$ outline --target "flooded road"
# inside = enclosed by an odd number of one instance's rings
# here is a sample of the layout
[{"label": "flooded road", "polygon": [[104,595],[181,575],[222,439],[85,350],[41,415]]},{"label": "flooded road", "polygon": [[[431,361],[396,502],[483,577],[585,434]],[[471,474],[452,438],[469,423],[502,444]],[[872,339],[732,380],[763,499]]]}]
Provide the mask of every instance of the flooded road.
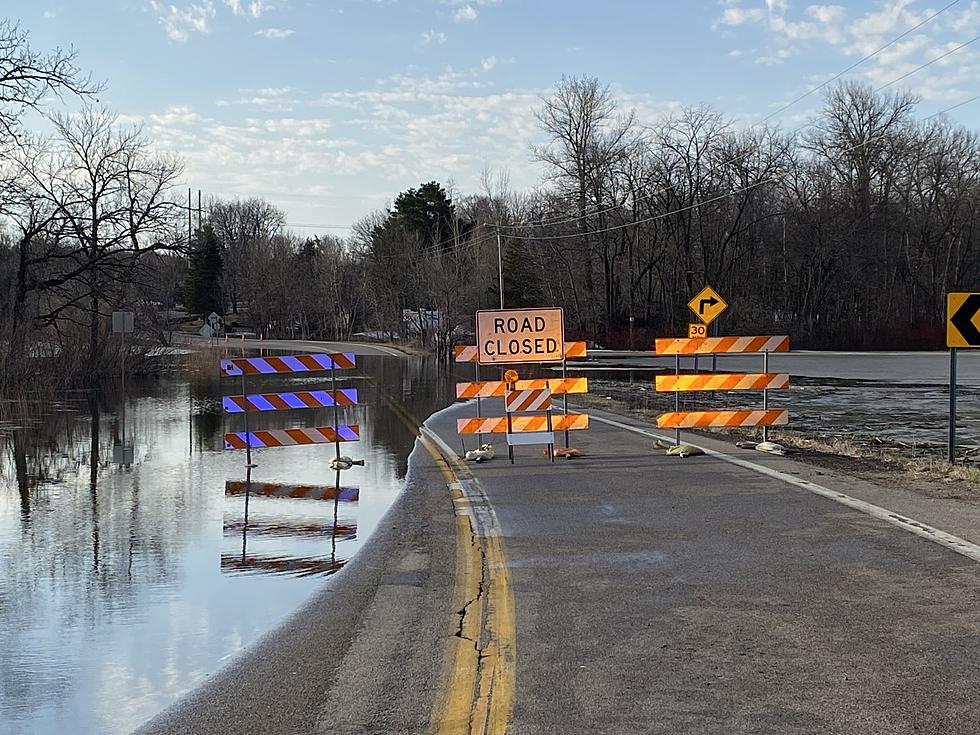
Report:
[{"label": "flooded road", "polygon": [[[946,385],[885,380],[838,379],[792,375],[789,389],[770,391],[770,407],[790,410],[789,428],[823,440],[841,438],[862,442],[885,443],[913,448],[924,456],[944,457],[948,433],[949,391]],[[606,369],[597,366],[582,373],[589,377],[592,394],[620,399],[632,407],[658,412],[674,410],[674,394],[656,392],[653,385],[656,375],[673,374],[673,370],[620,368]],[[959,448],[968,449],[980,446],[980,386],[962,385],[958,388],[957,422]],[[761,406],[761,392],[702,392],[680,393],[680,410],[725,410]],[[702,364],[703,369],[710,364],[706,359]]]},{"label": "flooded road", "polygon": [[[120,395],[70,394],[22,429],[0,429],[0,728],[12,735],[74,732],[80,735],[128,732],[188,691],[296,609],[358,551],[401,490],[414,435],[386,405],[382,391],[421,419],[452,401],[452,378],[431,359],[358,357],[358,368],[338,374],[338,387],[358,388],[360,405],[341,409],[341,422],[360,424],[361,441],[342,445],[342,452],[367,463],[338,474],[328,468],[334,445],[252,450],[255,467],[248,477],[244,453],[223,450],[222,432],[242,430],[241,417],[221,414],[221,395],[241,392],[239,381],[218,377],[216,352],[213,369],[187,380],[172,377],[131,385],[126,405],[125,436],[134,447],[131,466],[112,461],[123,430]],[[250,429],[333,425],[333,409],[250,415]],[[314,389],[330,382],[319,375],[303,378],[283,376],[249,380],[248,392]]]}]

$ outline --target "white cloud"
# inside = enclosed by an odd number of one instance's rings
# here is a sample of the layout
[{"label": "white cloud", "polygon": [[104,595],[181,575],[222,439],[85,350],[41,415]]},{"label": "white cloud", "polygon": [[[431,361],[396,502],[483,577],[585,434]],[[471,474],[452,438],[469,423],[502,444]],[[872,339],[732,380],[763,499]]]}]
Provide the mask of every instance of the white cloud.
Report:
[{"label": "white cloud", "polygon": [[54,11],[50,10],[45,10],[43,14],[43,18],[46,19],[51,19],[55,18],[58,14]]},{"label": "white cloud", "polygon": [[447,35],[440,31],[430,30],[422,33],[422,42],[426,45],[435,44],[440,45],[445,43],[448,39]]},{"label": "white cloud", "polygon": [[255,19],[259,19],[265,13],[276,8],[272,3],[263,2],[263,0],[223,0],[224,4],[237,16],[246,16]]},{"label": "white cloud", "polygon": [[484,72],[488,72],[494,68],[498,64],[498,59],[494,56],[489,56],[491,57],[481,58],[480,63],[481,67]]},{"label": "white cloud", "polygon": [[260,0],[253,0],[249,5],[248,11],[250,16],[256,19],[260,18],[264,12],[271,10],[273,6],[265,3]]},{"label": "white cloud", "polygon": [[765,12],[760,8],[744,8],[737,6],[726,8],[718,22],[723,25],[732,26],[737,26],[760,21],[765,17]]},{"label": "white cloud", "polygon": [[[396,75],[348,89],[312,94],[285,85],[237,90],[241,98],[206,115],[188,106],[166,108],[143,119],[149,136],[163,150],[181,150],[187,181],[204,182],[212,194],[229,197],[262,196],[284,208],[294,222],[350,223],[390,200],[399,192],[422,181],[454,179],[462,192],[479,191],[480,175],[488,160],[511,173],[511,185],[522,190],[540,183],[541,168],[528,159],[529,144],[541,137],[534,115],[548,89],[520,89],[500,93],[484,76],[482,64],[466,70],[448,70],[435,76]],[[642,122],[674,107],[651,95],[627,93],[615,90],[624,107],[635,107]],[[287,101],[296,108],[288,114],[268,106]],[[495,57],[497,67],[513,62],[510,58]]]},{"label": "white cloud", "polygon": [[[851,60],[875,53],[874,57],[856,68],[849,76],[863,79],[877,87],[888,83],[909,72],[917,71],[897,83],[898,87],[910,89],[925,100],[953,100],[966,94],[980,74],[980,57],[967,47],[927,68],[917,69],[963,41],[963,37],[980,33],[980,2],[976,0],[950,8],[928,21],[938,10],[915,0],[879,0],[871,10],[856,13],[849,4],[813,3],[793,6],[785,0],[723,0],[723,11],[713,24],[715,28],[725,27],[730,35],[750,26],[754,32],[762,31],[766,37],[765,47],[754,60],[759,64],[774,65],[805,51],[827,50]],[[920,28],[881,51],[889,42],[927,20]]]},{"label": "white cloud", "polygon": [[794,49],[784,47],[776,50],[773,54],[761,56],[755,59],[755,63],[766,65],[777,65],[781,64],[787,59],[793,56],[797,53]]},{"label": "white cloud", "polygon": [[846,17],[847,13],[846,9],[842,6],[838,5],[812,5],[805,8],[805,13],[820,23],[827,24],[835,23],[838,24],[842,23]]},{"label": "white cloud", "polygon": [[220,99],[215,102],[216,107],[237,107],[247,106],[268,112],[291,113],[307,99],[304,94],[292,87],[277,87],[275,88],[245,89],[238,89],[240,96],[234,99]]},{"label": "white cloud", "polygon": [[296,32],[291,29],[283,29],[271,27],[270,28],[262,29],[255,32],[255,35],[263,36],[268,39],[283,39],[292,35]]},{"label": "white cloud", "polygon": [[164,28],[169,38],[176,42],[187,42],[191,33],[206,34],[210,32],[210,23],[216,14],[212,0],[205,0],[200,3],[195,3],[183,8],[179,8],[171,4],[160,3],[155,0],[150,0],[150,6],[156,15],[158,21]]},{"label": "white cloud", "polygon": [[471,4],[466,4],[459,8],[454,15],[455,22],[468,22],[475,21],[478,16],[478,12]]}]

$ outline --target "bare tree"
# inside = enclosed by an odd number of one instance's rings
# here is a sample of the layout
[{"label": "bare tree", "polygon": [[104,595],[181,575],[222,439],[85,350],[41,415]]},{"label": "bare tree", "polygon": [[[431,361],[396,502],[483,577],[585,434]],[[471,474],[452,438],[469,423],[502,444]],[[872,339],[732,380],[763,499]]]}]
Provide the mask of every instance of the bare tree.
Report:
[{"label": "bare tree", "polygon": [[223,253],[225,292],[230,299],[233,313],[238,314],[242,291],[248,278],[250,260],[258,248],[266,246],[275,236],[282,234],[286,223],[286,213],[261,198],[253,197],[248,199],[227,201],[213,200],[209,205],[208,219],[222,245]]},{"label": "bare tree", "polygon": [[42,291],[51,297],[40,318],[51,325],[60,320],[84,324],[88,332],[89,373],[94,379],[101,374],[101,319],[126,285],[137,281],[142,258],[147,254],[175,247],[169,236],[173,231],[172,222],[177,210],[169,195],[183,169],[176,158],[155,155],[140,128],[121,128],[105,109],[87,107],[78,115],[61,114],[52,118],[56,134],[50,144],[31,141],[24,144],[18,160],[22,177],[28,182],[34,200],[43,202],[57,228],[58,237],[49,239],[45,250],[34,257],[33,263],[41,272],[30,280],[29,289]]}]

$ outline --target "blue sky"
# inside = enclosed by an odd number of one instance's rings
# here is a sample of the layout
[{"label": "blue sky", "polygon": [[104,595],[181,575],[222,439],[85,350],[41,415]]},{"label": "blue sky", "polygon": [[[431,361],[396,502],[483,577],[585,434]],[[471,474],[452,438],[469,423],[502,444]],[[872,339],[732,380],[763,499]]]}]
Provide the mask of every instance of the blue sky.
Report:
[{"label": "blue sky", "polygon": [[[141,122],[160,147],[179,153],[185,160],[187,185],[224,197],[262,196],[283,208],[299,232],[313,231],[298,224],[347,224],[388,203],[400,191],[428,180],[452,181],[461,193],[476,192],[483,169],[507,170],[512,188],[540,185],[542,169],[530,160],[529,144],[537,138],[533,111],[561,75],[592,75],[611,85],[624,108],[635,108],[641,120],[650,121],[684,105],[708,104],[747,126],[919,23],[950,1],[885,0],[824,4],[786,0],[717,0],[708,2],[541,0],[95,0],[84,1],[6,0],[3,12],[29,29],[34,46],[74,45],[81,66],[109,85],[101,98],[127,122]],[[919,30],[848,75],[878,86],[980,34],[980,1],[961,0]],[[980,93],[980,41],[911,76],[901,84],[923,97],[919,112],[925,116]],[[800,125],[820,102],[815,94],[778,116],[784,127]],[[952,119],[980,129],[980,101],[951,112]]]}]

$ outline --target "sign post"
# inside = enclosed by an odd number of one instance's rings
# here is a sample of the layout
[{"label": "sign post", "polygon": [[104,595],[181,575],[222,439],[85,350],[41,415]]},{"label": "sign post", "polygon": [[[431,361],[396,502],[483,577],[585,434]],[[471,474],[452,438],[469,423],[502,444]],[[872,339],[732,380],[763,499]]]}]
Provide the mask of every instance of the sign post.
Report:
[{"label": "sign post", "polygon": [[114,448],[114,461],[127,467],[133,464],[133,447],[126,444],[126,358],[127,354],[126,333],[134,333],[134,311],[118,311],[112,313],[112,322],[113,332],[120,334],[121,340],[121,437],[122,445],[121,449]]},{"label": "sign post", "polygon": [[955,463],[956,435],[956,414],[957,380],[957,348],[953,347],[950,350],[950,371],[949,410],[948,460],[951,464]]},{"label": "sign post", "polygon": [[957,355],[958,348],[980,348],[980,293],[957,293],[947,293],[947,346],[950,350],[949,425],[948,461],[955,464],[956,432]]}]

